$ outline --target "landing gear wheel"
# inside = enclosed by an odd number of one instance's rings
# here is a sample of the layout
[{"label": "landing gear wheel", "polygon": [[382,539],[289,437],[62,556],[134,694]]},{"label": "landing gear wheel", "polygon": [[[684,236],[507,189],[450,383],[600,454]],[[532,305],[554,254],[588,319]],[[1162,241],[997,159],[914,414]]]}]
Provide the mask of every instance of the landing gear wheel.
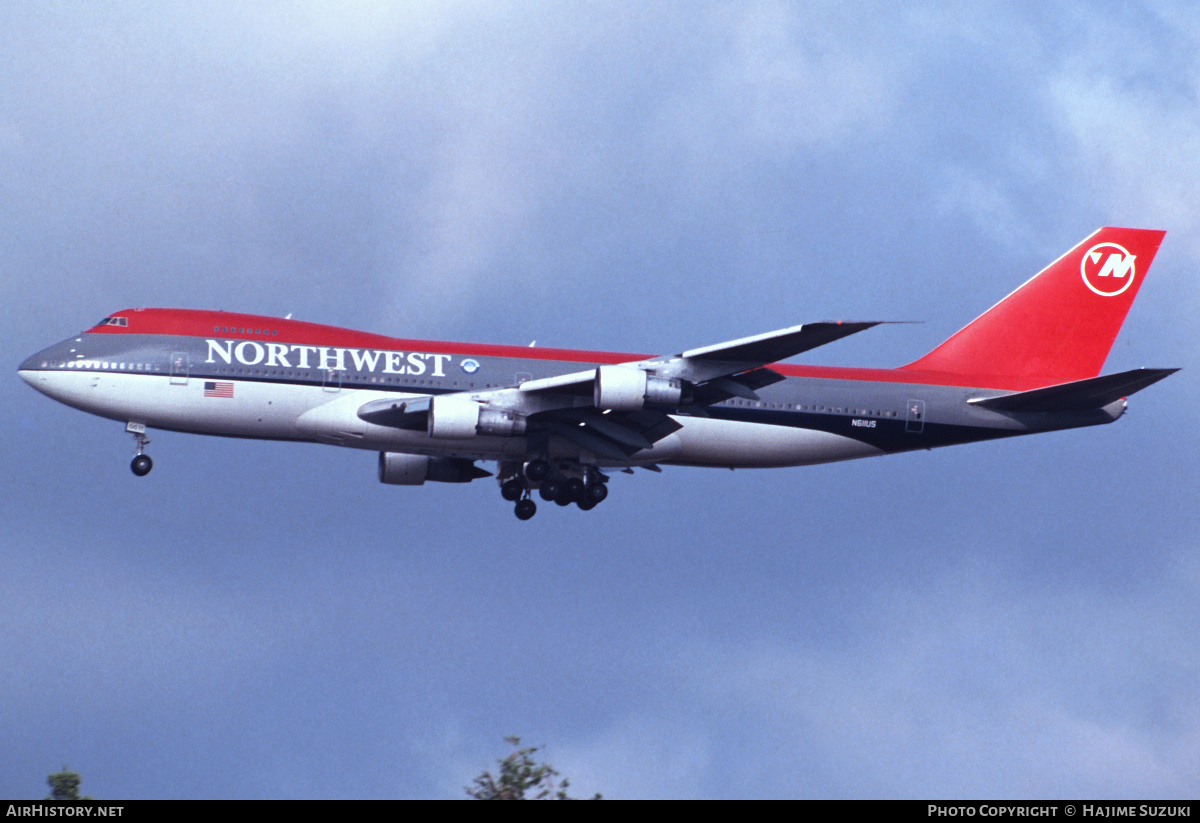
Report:
[{"label": "landing gear wheel", "polygon": [[515,509],[516,517],[520,520],[525,521],[531,519],[536,513],[537,507],[533,500],[527,498],[519,500],[516,504]]},{"label": "landing gear wheel", "polygon": [[504,499],[510,501],[517,501],[522,495],[525,489],[524,484],[520,478],[513,477],[501,484],[501,494]]},{"label": "landing gear wheel", "polygon": [[537,459],[532,461],[526,466],[524,471],[525,475],[530,481],[539,482],[545,479],[549,474],[551,469],[550,464],[546,461],[541,459]]},{"label": "landing gear wheel", "polygon": [[586,488],[583,482],[580,478],[570,478],[563,484],[563,492],[568,498],[568,502],[577,502],[583,500]]},{"label": "landing gear wheel", "polygon": [[577,505],[579,509],[585,511],[589,511],[597,505],[596,502],[592,501],[588,499],[585,499],[578,502]]},{"label": "landing gear wheel", "polygon": [[599,482],[588,484],[585,491],[584,500],[591,503],[593,506],[601,502],[606,499],[608,492],[606,485]]},{"label": "landing gear wheel", "polygon": [[539,492],[543,500],[547,501],[551,501],[555,500],[561,489],[561,484],[555,480],[545,480],[540,487]]},{"label": "landing gear wheel", "polygon": [[574,500],[566,486],[562,485],[558,490],[554,498],[554,502],[558,505],[564,507],[570,505]]},{"label": "landing gear wheel", "polygon": [[135,442],[135,456],[131,463],[131,470],[135,476],[142,477],[147,475],[153,467],[153,463],[150,457],[144,453],[146,446],[150,443],[150,439],[146,436],[144,424],[131,421],[127,424],[126,431],[132,434]]}]

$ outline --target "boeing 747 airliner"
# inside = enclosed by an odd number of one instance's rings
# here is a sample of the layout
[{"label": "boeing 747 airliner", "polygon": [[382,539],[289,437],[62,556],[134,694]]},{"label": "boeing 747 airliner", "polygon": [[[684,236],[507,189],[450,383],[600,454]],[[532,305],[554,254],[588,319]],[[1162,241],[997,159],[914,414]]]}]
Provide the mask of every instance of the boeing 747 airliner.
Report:
[{"label": "boeing 747 airliner", "polygon": [[147,431],[153,428],[212,435],[315,442],[378,451],[378,478],[384,483],[466,482],[491,475],[476,463],[495,461],[500,491],[523,521],[535,515],[534,491],[544,500],[588,510],[607,498],[608,471],[676,465],[734,468],[798,466],[1114,422],[1125,411],[1126,397],[1177,370],[1137,369],[1099,376],[1107,355],[1164,235],[1161,231],[1103,227],[922,358],[894,370],[781,365],[777,362],[879,324],[875,322],[818,322],[661,356],[398,339],[288,319],[199,310],[136,308],[115,312],[93,327],[24,360],[18,374],[35,389],[69,406],[121,422],[135,440],[134,475],[150,473]]}]

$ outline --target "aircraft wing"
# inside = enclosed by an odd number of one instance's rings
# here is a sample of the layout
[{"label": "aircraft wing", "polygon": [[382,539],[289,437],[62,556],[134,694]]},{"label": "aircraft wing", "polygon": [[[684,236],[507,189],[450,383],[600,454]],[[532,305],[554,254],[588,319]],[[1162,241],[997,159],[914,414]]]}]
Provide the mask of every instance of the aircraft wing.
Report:
[{"label": "aircraft wing", "polygon": [[687,351],[676,356],[686,359],[708,361],[772,363],[818,347],[874,326],[880,322],[839,322],[810,323]]},{"label": "aircraft wing", "polygon": [[[519,418],[521,430],[532,438],[558,436],[594,454],[621,461],[681,428],[669,414],[706,415],[704,407],[736,396],[756,400],[756,390],[785,379],[766,365],[875,326],[879,322],[822,322],[806,324],[642,361],[600,366],[496,389],[402,399],[376,399],[358,408],[356,416],[370,423],[404,429],[436,428],[432,421],[443,407],[447,414],[468,414],[478,418],[478,432],[485,432],[484,416],[501,415],[498,433],[510,432],[513,418]],[[462,411],[477,406],[480,412]]]},{"label": "aircraft wing", "polygon": [[537,430],[556,435],[594,454],[619,461],[626,460],[639,451],[651,445],[683,427],[664,411],[648,409],[633,412],[605,413],[592,408],[575,408],[541,413],[531,418],[530,424]]},{"label": "aircraft wing", "polygon": [[[718,383],[725,394],[722,400],[734,395],[755,399],[752,391],[784,378],[762,367],[878,325],[883,321],[861,322],[838,322],[810,323],[686,351],[675,355],[621,365],[638,368],[656,377],[685,380],[695,385]],[[520,386],[521,392],[565,392],[575,394],[591,394],[597,375],[596,368],[553,377],[527,381]],[[721,380],[759,370],[764,374],[751,380]],[[775,376],[763,383],[763,379],[767,374]]]},{"label": "aircraft wing", "polygon": [[597,371],[593,368],[584,371],[569,373],[552,377],[525,381],[518,386],[522,392],[533,392],[562,391],[583,394],[585,389],[590,392]]}]

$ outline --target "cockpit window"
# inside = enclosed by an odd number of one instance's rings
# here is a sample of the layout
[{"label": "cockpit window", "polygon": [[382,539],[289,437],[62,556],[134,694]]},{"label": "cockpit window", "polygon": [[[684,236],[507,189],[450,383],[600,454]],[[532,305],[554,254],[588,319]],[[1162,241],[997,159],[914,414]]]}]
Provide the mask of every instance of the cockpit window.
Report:
[{"label": "cockpit window", "polygon": [[109,325],[116,326],[127,327],[128,323],[128,319],[124,317],[110,316],[112,317],[107,317],[102,320],[96,325],[99,326]]}]

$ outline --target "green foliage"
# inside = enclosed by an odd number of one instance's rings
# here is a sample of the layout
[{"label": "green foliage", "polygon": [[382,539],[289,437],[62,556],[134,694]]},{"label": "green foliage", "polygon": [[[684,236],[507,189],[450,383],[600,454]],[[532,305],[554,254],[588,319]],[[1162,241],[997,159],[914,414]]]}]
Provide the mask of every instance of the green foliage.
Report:
[{"label": "green foliage", "polygon": [[89,796],[80,797],[79,790],[81,779],[78,773],[70,771],[65,764],[62,771],[48,775],[47,781],[51,789],[51,794],[45,799],[55,801],[69,801],[92,800]]},{"label": "green foliage", "polygon": [[[473,800],[543,800],[547,799],[568,800],[577,799],[567,796],[569,781],[566,777],[556,784],[556,780],[561,774],[551,766],[535,762],[533,755],[538,751],[538,747],[519,748],[520,740],[517,736],[505,737],[515,750],[507,757],[499,761],[499,776],[495,777],[487,771],[475,778],[473,785],[464,789]],[[598,792],[592,799],[598,800],[602,797]]]}]

